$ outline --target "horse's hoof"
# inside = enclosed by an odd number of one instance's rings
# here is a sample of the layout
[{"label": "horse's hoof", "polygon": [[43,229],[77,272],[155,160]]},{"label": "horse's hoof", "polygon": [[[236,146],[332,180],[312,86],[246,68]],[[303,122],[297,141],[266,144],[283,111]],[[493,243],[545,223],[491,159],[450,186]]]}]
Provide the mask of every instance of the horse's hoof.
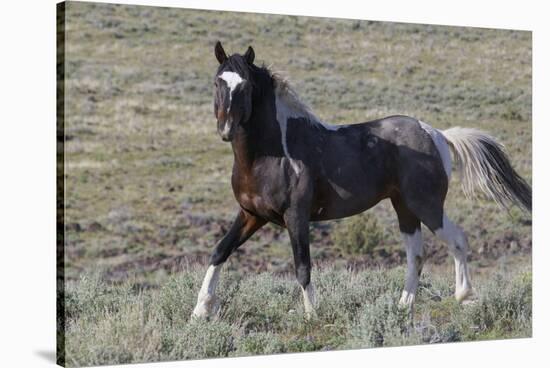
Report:
[{"label": "horse's hoof", "polygon": [[191,315],[191,319],[202,319],[206,320],[210,317],[210,313],[202,306],[196,306]]},{"label": "horse's hoof", "polygon": [[460,305],[467,306],[471,306],[477,304],[478,300],[476,299],[466,299],[461,302]]},{"label": "horse's hoof", "polygon": [[305,306],[304,311],[304,317],[307,321],[311,321],[313,319],[317,317],[316,311],[313,305],[309,304]]},{"label": "horse's hoof", "polygon": [[477,297],[473,289],[466,289],[455,293],[455,297],[458,303],[462,305],[468,305],[473,304],[477,302]]},{"label": "horse's hoof", "polygon": [[400,308],[405,309],[412,309],[412,307],[415,301],[415,294],[404,291],[403,291],[400,299],[398,304]]},{"label": "horse's hoof", "polygon": [[217,300],[213,298],[211,298],[206,301],[198,302],[192,313],[191,318],[209,320],[215,316],[219,307],[219,304]]},{"label": "horse's hoof", "polygon": [[307,321],[311,321],[316,318],[317,314],[316,314],[315,310],[310,310],[312,311],[306,311],[305,314],[305,318]]}]

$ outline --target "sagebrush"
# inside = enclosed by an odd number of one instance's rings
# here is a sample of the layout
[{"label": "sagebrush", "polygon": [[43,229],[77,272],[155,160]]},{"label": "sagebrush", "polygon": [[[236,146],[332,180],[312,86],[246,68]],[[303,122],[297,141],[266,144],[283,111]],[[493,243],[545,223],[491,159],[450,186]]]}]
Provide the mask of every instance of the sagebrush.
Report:
[{"label": "sagebrush", "polygon": [[305,317],[299,288],[292,276],[278,276],[268,273],[240,275],[234,272],[222,272],[220,292],[221,307],[216,319],[209,321],[190,319],[204,269],[190,267],[173,276],[159,289],[131,288],[129,284],[111,285],[104,281],[100,273],[85,274],[79,280],[68,285],[66,309],[66,362],[72,366],[144,362],[152,360],[176,360],[277,353],[462,341],[496,338],[526,337],[531,335],[532,300],[530,270],[512,274],[503,271],[477,282],[478,302],[472,305],[460,306],[453,298],[452,273],[439,274],[427,273],[422,277],[415,311],[412,321],[408,312],[398,305],[404,274],[403,268],[358,271],[329,268],[315,271],[313,277],[318,297],[317,314],[309,321]]}]

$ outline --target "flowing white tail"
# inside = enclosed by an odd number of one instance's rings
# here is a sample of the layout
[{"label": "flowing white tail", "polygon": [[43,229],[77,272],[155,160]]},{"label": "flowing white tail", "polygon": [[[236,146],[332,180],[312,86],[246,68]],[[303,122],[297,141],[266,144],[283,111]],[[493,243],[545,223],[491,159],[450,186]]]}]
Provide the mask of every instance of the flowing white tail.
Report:
[{"label": "flowing white tail", "polygon": [[531,188],[527,183],[512,167],[502,145],[489,135],[479,130],[469,128],[453,127],[442,132],[450,146],[461,175],[462,189],[467,196],[474,197],[476,188],[480,190],[502,206],[507,207],[510,202],[530,212],[532,205],[532,195]]}]

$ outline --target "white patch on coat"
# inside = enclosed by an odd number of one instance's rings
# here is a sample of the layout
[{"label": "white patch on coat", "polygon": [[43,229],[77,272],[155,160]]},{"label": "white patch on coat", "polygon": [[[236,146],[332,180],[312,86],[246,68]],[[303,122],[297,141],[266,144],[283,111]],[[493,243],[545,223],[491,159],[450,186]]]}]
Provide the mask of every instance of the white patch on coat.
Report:
[{"label": "white patch on coat", "polygon": [[280,126],[282,139],[282,144],[285,155],[288,158],[293,169],[297,175],[301,172],[301,168],[296,160],[291,157],[287,141],[288,119],[291,118],[297,119],[304,118],[308,123],[326,130],[336,131],[348,125],[334,125],[328,124],[320,120],[305,103],[300,100],[297,94],[285,79],[276,73],[271,73],[275,86],[275,92],[276,118]]},{"label": "white patch on coat", "polygon": [[311,316],[315,311],[316,299],[315,294],[315,290],[312,282],[311,282],[306,286],[305,290],[302,286],[303,297],[304,301],[304,305],[305,311],[308,316]]},{"label": "white patch on coat", "polygon": [[230,89],[229,94],[229,104],[227,109],[227,113],[229,113],[231,106],[232,96],[234,91],[237,87],[237,86],[243,82],[244,82],[244,80],[238,73],[234,72],[225,71],[218,77],[221,79],[225,81],[229,89]]},{"label": "white patch on coat", "polygon": [[442,223],[442,228],[436,230],[435,235],[440,239],[445,242],[454,258],[455,264],[455,279],[456,283],[455,296],[460,303],[473,294],[467,263],[467,254],[469,246],[466,236],[463,230],[444,215]]},{"label": "white patch on coat", "polygon": [[284,101],[288,108],[293,111],[295,116],[300,117],[307,117],[308,122],[315,125],[318,125],[330,131],[336,131],[349,125],[333,125],[324,122],[316,116],[308,105],[301,100],[296,92],[287,80],[278,73],[269,71],[274,81],[275,89],[275,95]]},{"label": "white patch on coat", "polygon": [[[352,194],[351,192],[340,186],[336,183],[330,179],[327,178],[327,180],[331,186],[342,200],[347,200],[351,198]],[[338,170],[338,174],[340,174],[340,167]]]},{"label": "white patch on coat", "polygon": [[210,265],[207,271],[201,288],[198,295],[196,306],[193,311],[193,316],[204,318],[209,317],[215,314],[218,306],[218,303],[215,291],[219,281],[219,276],[222,264],[216,266]]},{"label": "white patch on coat", "polygon": [[423,258],[423,247],[421,231],[422,230],[418,229],[412,234],[402,233],[402,238],[406,249],[407,261],[407,271],[405,285],[399,303],[405,306],[411,307],[414,302],[419,280],[419,267],[422,267],[418,263],[417,257]]},{"label": "white patch on coat", "polygon": [[293,117],[291,111],[289,110],[287,105],[281,102],[281,99],[276,96],[276,103],[275,101],[276,109],[276,119],[279,124],[281,132],[282,147],[285,155],[289,161],[291,166],[296,174],[299,175],[301,169],[297,162],[291,157],[288,149],[286,136],[287,132],[287,128],[288,118]]},{"label": "white patch on coat", "polygon": [[446,139],[444,135],[438,130],[423,122],[419,120],[418,121],[422,129],[423,129],[429,134],[436,147],[439,152],[442,162],[444,168],[448,178],[450,180],[451,176],[452,166],[452,162],[449,147]]}]

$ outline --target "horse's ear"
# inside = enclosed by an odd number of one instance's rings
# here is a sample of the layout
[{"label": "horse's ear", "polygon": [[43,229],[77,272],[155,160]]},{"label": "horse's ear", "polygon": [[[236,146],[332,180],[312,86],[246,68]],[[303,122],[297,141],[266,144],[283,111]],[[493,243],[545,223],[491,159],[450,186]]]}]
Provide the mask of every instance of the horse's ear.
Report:
[{"label": "horse's ear", "polygon": [[222,64],[227,60],[227,56],[220,41],[217,41],[215,45],[215,54],[216,58],[220,64]]},{"label": "horse's ear", "polygon": [[250,64],[254,64],[253,63],[255,57],[255,53],[252,47],[250,45],[244,55],[245,60]]}]

